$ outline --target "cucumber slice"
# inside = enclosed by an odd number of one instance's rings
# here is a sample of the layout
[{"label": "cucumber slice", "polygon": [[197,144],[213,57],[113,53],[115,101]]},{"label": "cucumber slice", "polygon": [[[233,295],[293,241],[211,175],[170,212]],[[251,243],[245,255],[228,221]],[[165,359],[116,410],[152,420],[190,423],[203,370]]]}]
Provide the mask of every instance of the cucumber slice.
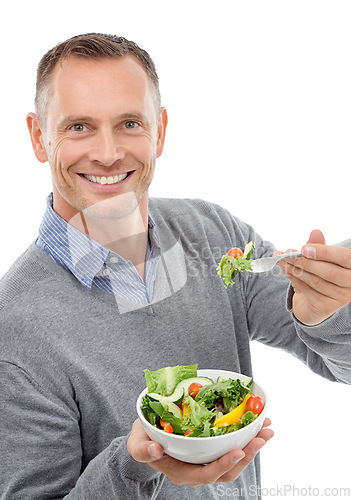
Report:
[{"label": "cucumber slice", "polygon": [[252,242],[251,240],[245,247],[243,254],[243,257],[247,259],[249,259],[253,253],[254,249],[255,249],[253,240]]},{"label": "cucumber slice", "polygon": [[198,383],[202,385],[202,386],[207,385],[213,384],[213,382],[210,378],[206,377],[191,377],[184,380],[178,383],[173,393],[169,396],[162,396],[156,393],[149,393],[148,395],[154,399],[158,400],[163,404],[160,398],[165,402],[169,402],[176,403],[182,400],[184,396],[188,396],[188,389],[192,383]]},{"label": "cucumber slice", "polygon": [[160,402],[165,410],[172,414],[181,420],[182,418],[182,412],[180,408],[173,402],[171,401],[166,397],[160,395],[156,393],[150,393],[149,396],[156,400]]},{"label": "cucumber slice", "polygon": [[157,393],[148,393],[148,396],[161,402],[161,397],[164,402],[171,402],[176,404],[182,400],[184,396],[184,389],[178,391],[175,389],[174,393],[169,396],[163,396]]},{"label": "cucumber slice", "polygon": [[213,384],[213,380],[207,377],[203,377],[199,376],[201,377],[194,377],[186,379],[182,381],[177,385],[176,390],[182,388],[184,388],[184,396],[188,396],[189,394],[188,390],[191,384],[196,383],[197,383],[203,386]]},{"label": "cucumber slice", "polygon": [[[253,383],[253,378],[251,377],[246,377],[243,379],[241,379],[241,385],[249,389],[250,389]],[[229,379],[226,377],[219,376],[217,380],[217,383],[226,381]]]},{"label": "cucumber slice", "polygon": [[251,377],[247,377],[241,380],[241,385],[242,385],[248,388],[249,390],[253,384],[253,378]]}]

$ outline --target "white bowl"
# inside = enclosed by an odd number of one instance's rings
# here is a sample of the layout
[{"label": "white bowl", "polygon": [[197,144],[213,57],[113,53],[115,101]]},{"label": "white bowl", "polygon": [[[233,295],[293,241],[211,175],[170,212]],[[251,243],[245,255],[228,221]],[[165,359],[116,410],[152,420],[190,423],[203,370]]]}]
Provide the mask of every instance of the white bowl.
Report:
[{"label": "white bowl", "polygon": [[[261,429],[264,421],[267,407],[267,394],[255,380],[251,389],[252,393],[261,397],[265,404],[263,411],[252,423],[241,429],[224,435],[209,437],[190,437],[167,433],[151,425],[145,418],[141,410],[142,399],[148,392],[147,388],[142,391],[137,400],[137,412],[144,428],[150,439],[162,445],[164,449],[165,453],[176,459],[189,463],[200,464],[205,464],[214,461],[233,449],[243,449],[258,433]],[[239,373],[221,370],[198,370],[198,376],[210,377],[215,383],[219,376],[235,379],[239,378],[241,380],[247,378],[247,376]]]}]

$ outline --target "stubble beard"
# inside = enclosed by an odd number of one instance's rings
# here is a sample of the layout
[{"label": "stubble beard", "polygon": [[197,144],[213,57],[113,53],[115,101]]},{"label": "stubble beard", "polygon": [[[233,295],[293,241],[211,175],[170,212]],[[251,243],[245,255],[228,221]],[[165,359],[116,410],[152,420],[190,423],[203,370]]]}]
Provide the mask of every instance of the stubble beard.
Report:
[{"label": "stubble beard", "polygon": [[156,162],[156,156],[155,156],[140,177],[134,189],[125,193],[120,193],[101,200],[94,203],[81,193],[80,197],[72,185],[69,193],[59,182],[54,183],[57,192],[66,202],[69,205],[76,211],[76,215],[72,215],[69,221],[75,227],[75,221],[82,217],[89,221],[94,225],[95,220],[99,226],[104,222],[109,223],[126,218],[134,212],[139,210],[139,206],[146,194],[152,181]]},{"label": "stubble beard", "polygon": [[96,203],[86,207],[82,211],[86,218],[96,219],[101,222],[104,221],[110,221],[122,219],[132,214],[136,210],[137,210],[141,202],[148,190],[153,177],[153,168],[152,173],[146,183],[139,181],[139,182],[135,190],[115,195]]}]

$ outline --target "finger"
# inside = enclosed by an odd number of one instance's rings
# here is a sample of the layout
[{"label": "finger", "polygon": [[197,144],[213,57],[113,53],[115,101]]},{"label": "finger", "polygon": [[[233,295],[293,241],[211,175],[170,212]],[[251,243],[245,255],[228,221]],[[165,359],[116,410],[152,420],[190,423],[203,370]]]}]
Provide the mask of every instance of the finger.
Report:
[{"label": "finger", "polygon": [[[315,244],[313,243],[320,244],[325,244],[325,238],[323,234],[320,230],[316,229],[311,232],[308,240],[306,245],[309,244]],[[277,251],[273,253],[273,256],[280,255],[284,253],[296,252],[296,249],[291,248],[286,250],[283,252]],[[282,262],[278,264],[281,266],[284,264],[284,261],[280,261]]]},{"label": "finger", "polygon": [[[295,293],[293,297],[293,308],[295,316],[304,324],[312,325],[317,324],[329,317],[343,305],[341,303],[316,291],[303,281],[298,278],[288,274],[288,276],[294,289]],[[305,297],[304,302],[304,315],[302,318],[295,307],[297,298],[300,298],[300,295]]]},{"label": "finger", "polygon": [[[179,461],[163,453],[163,448],[158,444],[150,440],[143,427],[139,419],[133,423],[131,435],[128,441],[127,447],[129,452],[135,460],[148,463],[154,468],[165,474],[176,484],[189,484],[193,486],[197,486],[201,484],[211,484],[217,482],[223,477],[230,477],[233,481],[247,465],[235,471],[237,464],[245,458],[245,450],[233,450],[205,467],[201,465],[189,464]],[[273,435],[273,431],[267,428],[271,423],[270,419],[266,418],[259,434],[250,443],[246,448],[250,455],[246,460],[246,464],[250,463],[259,450]],[[154,447],[157,452],[157,457],[150,455],[150,447]],[[229,472],[230,476],[226,476]]]},{"label": "finger", "polygon": [[311,232],[307,243],[314,243],[325,244],[325,238],[323,234],[320,230],[316,229]]},{"label": "finger", "polygon": [[318,289],[320,284],[324,281],[324,282],[335,285],[342,288],[347,288],[351,287],[351,269],[347,269],[338,265],[333,263],[303,258],[299,258],[296,262],[287,260],[286,267],[290,272],[294,270],[293,274],[299,277],[306,273],[306,281],[314,288]]},{"label": "finger", "polygon": [[198,486],[204,484],[213,484],[224,474],[231,471],[240,460],[244,458],[245,454],[242,450],[232,450],[232,451],[205,466],[203,465],[191,464],[177,460],[165,454],[159,460],[149,463],[150,466],[166,475],[173,483],[178,485],[185,484],[192,486]]},{"label": "finger", "polygon": [[[291,248],[290,248],[282,252],[275,252],[273,255],[273,256],[278,255],[283,255],[287,253],[297,252],[296,251],[298,250]],[[277,265],[282,268],[283,271],[285,263],[287,260],[288,259],[283,259],[279,261],[278,261]],[[289,260],[295,261],[298,258],[294,257]]]},{"label": "finger", "polygon": [[[320,230],[316,229],[311,232],[308,240],[306,244],[306,245],[315,243],[318,244],[325,244],[325,238],[323,234]],[[284,253],[296,252],[296,249],[291,248],[286,250],[285,251]],[[283,261],[278,262],[279,267],[283,268],[284,270],[284,266],[285,260],[281,260]],[[284,252],[280,252],[276,251],[277,252],[274,252],[273,256],[280,255]],[[293,259],[296,260],[296,258]]]},{"label": "finger", "polygon": [[235,472],[234,470],[238,463],[243,460],[245,456],[245,452],[242,450],[234,450],[214,461],[202,468],[199,475],[199,484],[211,484],[222,481],[222,477],[226,476],[228,473],[232,481],[240,474]]},{"label": "finger", "polygon": [[266,418],[264,422],[261,431],[257,435],[242,451],[244,455],[239,461],[234,464],[236,465],[218,477],[216,482],[230,482],[236,479],[241,473],[255,457],[260,449],[272,438],[274,434],[272,430],[267,428],[271,423],[270,419]]},{"label": "finger", "polygon": [[333,263],[347,269],[351,269],[351,250],[343,247],[331,245],[307,244],[302,247],[301,251],[303,256],[308,259]]},{"label": "finger", "polygon": [[127,448],[132,457],[137,461],[141,462],[145,462],[149,463],[159,459],[163,456],[164,452],[162,446],[155,442],[150,440],[149,436],[146,433],[139,419],[137,419],[133,424],[132,431],[127,443]]},{"label": "finger", "polygon": [[290,249],[287,249],[283,252],[280,253],[282,254],[288,253],[295,252],[298,250],[294,248],[288,248]]},{"label": "finger", "polygon": [[253,461],[257,454],[263,447],[273,436],[274,434],[272,430],[266,428],[261,430],[258,434],[243,450],[245,454],[244,458],[237,463],[234,468],[220,477],[216,482],[231,482],[237,478],[249,464]]},{"label": "finger", "polygon": [[264,422],[263,423],[262,428],[263,428],[267,427],[271,425],[271,420],[269,418],[265,418]]},{"label": "finger", "polygon": [[274,434],[273,430],[266,427],[262,427],[262,428],[259,433],[258,433],[256,437],[263,438],[265,441],[266,442],[274,436]]},{"label": "finger", "polygon": [[242,450],[245,452],[245,456],[236,467],[236,473],[241,474],[246,467],[252,462],[257,454],[263,447],[267,441],[261,437],[257,437],[250,441],[250,443]]},{"label": "finger", "polygon": [[[316,273],[307,271],[301,267],[301,264],[294,265],[286,264],[286,268],[287,274],[294,287],[292,277],[299,279],[300,282],[303,282],[316,292],[324,296],[334,300],[343,305],[347,304],[351,299],[351,271],[342,270],[340,267],[329,264],[321,265],[322,263],[319,264],[315,270]],[[302,290],[299,284],[301,292]]]},{"label": "finger", "polygon": [[[165,454],[160,459],[149,463],[150,466],[166,475],[176,485],[187,484],[193,486],[198,486],[202,484],[212,484],[216,482],[226,481],[232,481],[238,477],[241,472],[246,466],[236,470],[237,465],[245,458],[245,450],[233,450],[217,460],[205,466],[194,464],[189,464],[175,459]],[[266,428],[271,423],[269,419],[265,419],[264,426],[256,438],[250,442],[248,449],[251,458],[246,463],[250,463],[259,450],[273,435],[273,430]]]},{"label": "finger", "polygon": [[[284,273],[285,274],[287,275],[287,265],[288,263],[292,263],[294,264],[298,262],[301,257],[292,257],[294,258],[289,258],[280,260],[277,264]],[[286,251],[283,253],[288,253],[296,251],[296,250],[291,249]]]},{"label": "finger", "polygon": [[[267,427],[271,425],[271,421],[269,418],[265,418],[262,428],[255,438],[242,450],[235,450],[217,460],[216,463],[218,474],[216,482],[229,481],[233,481],[252,460],[257,453],[274,434],[272,430]],[[243,463],[247,465],[242,466]],[[246,455],[249,454],[249,457]]]}]

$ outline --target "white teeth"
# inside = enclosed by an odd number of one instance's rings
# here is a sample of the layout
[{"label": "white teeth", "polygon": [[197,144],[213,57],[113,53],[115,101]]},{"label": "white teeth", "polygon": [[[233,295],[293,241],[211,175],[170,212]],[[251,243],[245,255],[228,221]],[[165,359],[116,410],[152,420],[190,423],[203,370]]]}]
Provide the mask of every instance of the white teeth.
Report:
[{"label": "white teeth", "polygon": [[93,176],[83,174],[85,178],[94,183],[98,183],[103,185],[108,184],[113,184],[118,183],[125,179],[127,177],[127,173],[123,174],[112,176],[105,177]]}]

